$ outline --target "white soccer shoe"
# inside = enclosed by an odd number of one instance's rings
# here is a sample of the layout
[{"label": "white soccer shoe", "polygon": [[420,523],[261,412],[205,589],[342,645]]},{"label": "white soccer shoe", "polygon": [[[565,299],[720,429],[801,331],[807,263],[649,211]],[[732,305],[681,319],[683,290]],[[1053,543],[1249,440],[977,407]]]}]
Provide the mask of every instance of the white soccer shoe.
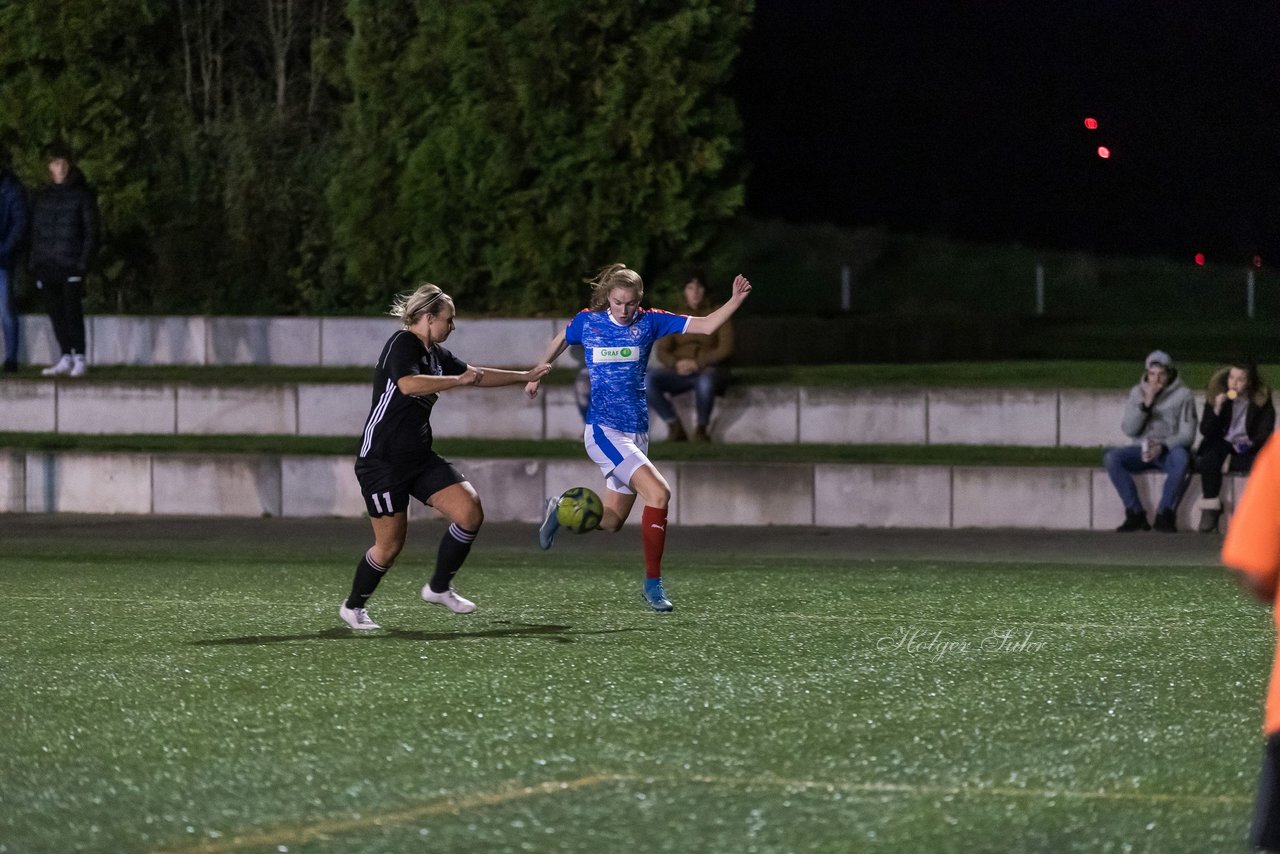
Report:
[{"label": "white soccer shoe", "polygon": [[352,609],[347,607],[344,600],[339,610],[339,616],[351,629],[360,631],[380,629],[379,625],[373,622],[369,617],[367,609],[363,608]]},{"label": "white soccer shoe", "polygon": [[475,603],[457,594],[455,590],[451,587],[443,593],[437,593],[431,590],[429,583],[423,587],[421,593],[421,598],[428,603],[444,605],[455,613],[464,614],[473,612],[476,608]]},{"label": "white soccer shoe", "polygon": [[57,363],[47,368],[41,370],[41,375],[45,377],[66,375],[71,373],[73,366],[72,357],[67,354],[63,354]]},{"label": "white soccer shoe", "polygon": [[539,545],[544,551],[551,548],[560,525],[558,518],[558,497],[547,498],[547,502],[544,512],[544,518],[539,528]]},{"label": "white soccer shoe", "polygon": [[75,355],[72,362],[72,366],[68,374],[71,378],[78,378],[87,375],[87,362],[85,357],[81,355]]}]

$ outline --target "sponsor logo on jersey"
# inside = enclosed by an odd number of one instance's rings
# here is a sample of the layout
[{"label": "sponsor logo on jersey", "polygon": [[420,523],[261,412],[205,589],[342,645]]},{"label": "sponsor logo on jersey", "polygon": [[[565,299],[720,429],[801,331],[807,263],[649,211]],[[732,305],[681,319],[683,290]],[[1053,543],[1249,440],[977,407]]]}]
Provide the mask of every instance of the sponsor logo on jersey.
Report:
[{"label": "sponsor logo on jersey", "polygon": [[627,346],[621,347],[592,347],[593,362],[597,363],[618,362],[635,362],[639,360],[639,348]]}]

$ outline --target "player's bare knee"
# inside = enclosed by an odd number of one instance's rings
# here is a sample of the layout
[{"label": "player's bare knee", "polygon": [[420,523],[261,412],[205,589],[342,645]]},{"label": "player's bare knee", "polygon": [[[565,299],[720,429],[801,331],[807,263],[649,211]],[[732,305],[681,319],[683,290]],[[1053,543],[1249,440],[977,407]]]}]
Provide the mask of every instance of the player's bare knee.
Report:
[{"label": "player's bare knee", "polygon": [[671,495],[669,488],[664,485],[649,490],[642,498],[646,506],[664,510],[668,507]]},{"label": "player's bare knee", "polygon": [[606,511],[599,526],[600,529],[609,533],[615,533],[621,530],[625,520],[613,512]]},{"label": "player's bare knee", "polygon": [[479,530],[484,520],[484,514],[482,505],[477,502],[453,520],[460,526],[466,530],[474,532]]},{"label": "player's bare knee", "polygon": [[369,551],[369,557],[377,564],[385,569],[389,569],[398,557],[403,548],[404,540],[397,542],[387,543],[377,542]]}]

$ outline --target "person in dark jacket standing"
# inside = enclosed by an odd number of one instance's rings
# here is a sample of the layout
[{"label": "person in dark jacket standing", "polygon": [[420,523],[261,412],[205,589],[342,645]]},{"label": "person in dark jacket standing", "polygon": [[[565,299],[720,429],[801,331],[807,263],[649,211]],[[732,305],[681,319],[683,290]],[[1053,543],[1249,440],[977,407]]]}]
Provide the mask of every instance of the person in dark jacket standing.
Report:
[{"label": "person in dark jacket standing", "polygon": [[41,373],[46,376],[83,376],[87,371],[83,306],[85,278],[97,244],[98,226],[98,210],[95,197],[68,151],[61,147],[52,147],[47,154],[50,183],[37,194],[32,207],[30,267],[38,288],[44,293],[49,314],[61,353],[60,359]]},{"label": "person in dark jacket standing", "polygon": [[17,257],[26,235],[28,220],[27,203],[25,189],[10,167],[8,152],[0,149],[0,334],[4,341],[4,354],[2,370],[7,373],[16,372],[19,341],[19,326],[14,297],[14,273]]},{"label": "person in dark jacket standing", "polygon": [[1203,438],[1197,454],[1196,468],[1200,475],[1202,486],[1200,533],[1212,533],[1217,531],[1223,507],[1220,496],[1224,464],[1228,471],[1246,474],[1250,472],[1254,459],[1274,430],[1276,415],[1269,386],[1251,361],[1239,361],[1219,370],[1214,374],[1209,383],[1199,429]]}]

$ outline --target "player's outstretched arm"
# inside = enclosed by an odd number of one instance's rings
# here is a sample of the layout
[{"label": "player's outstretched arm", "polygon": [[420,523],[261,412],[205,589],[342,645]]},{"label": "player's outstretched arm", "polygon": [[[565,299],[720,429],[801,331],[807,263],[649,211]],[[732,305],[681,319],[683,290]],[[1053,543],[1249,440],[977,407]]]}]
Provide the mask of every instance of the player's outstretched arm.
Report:
[{"label": "player's outstretched arm", "polygon": [[438,393],[463,386],[476,385],[481,381],[483,370],[468,366],[464,372],[458,375],[439,376],[419,374],[401,377],[397,382],[397,386],[403,394],[420,396]]},{"label": "player's outstretched arm", "polygon": [[751,282],[740,274],[735,277],[732,288],[732,295],[724,304],[710,314],[700,317],[691,317],[685,331],[692,334],[711,334],[720,328],[738,309],[752,290]]},{"label": "player's outstretched arm", "polygon": [[479,387],[495,387],[525,383],[537,383],[551,368],[550,363],[544,363],[525,371],[517,371],[483,367],[475,368],[481,375],[475,385]]},{"label": "player's outstretched arm", "polygon": [[553,337],[539,362],[540,367],[545,366],[546,370],[543,370],[541,374],[527,382],[525,390],[526,395],[531,399],[536,398],[540,385],[540,380],[550,369],[551,365],[567,348],[567,343],[565,339],[565,331],[562,329]]}]

